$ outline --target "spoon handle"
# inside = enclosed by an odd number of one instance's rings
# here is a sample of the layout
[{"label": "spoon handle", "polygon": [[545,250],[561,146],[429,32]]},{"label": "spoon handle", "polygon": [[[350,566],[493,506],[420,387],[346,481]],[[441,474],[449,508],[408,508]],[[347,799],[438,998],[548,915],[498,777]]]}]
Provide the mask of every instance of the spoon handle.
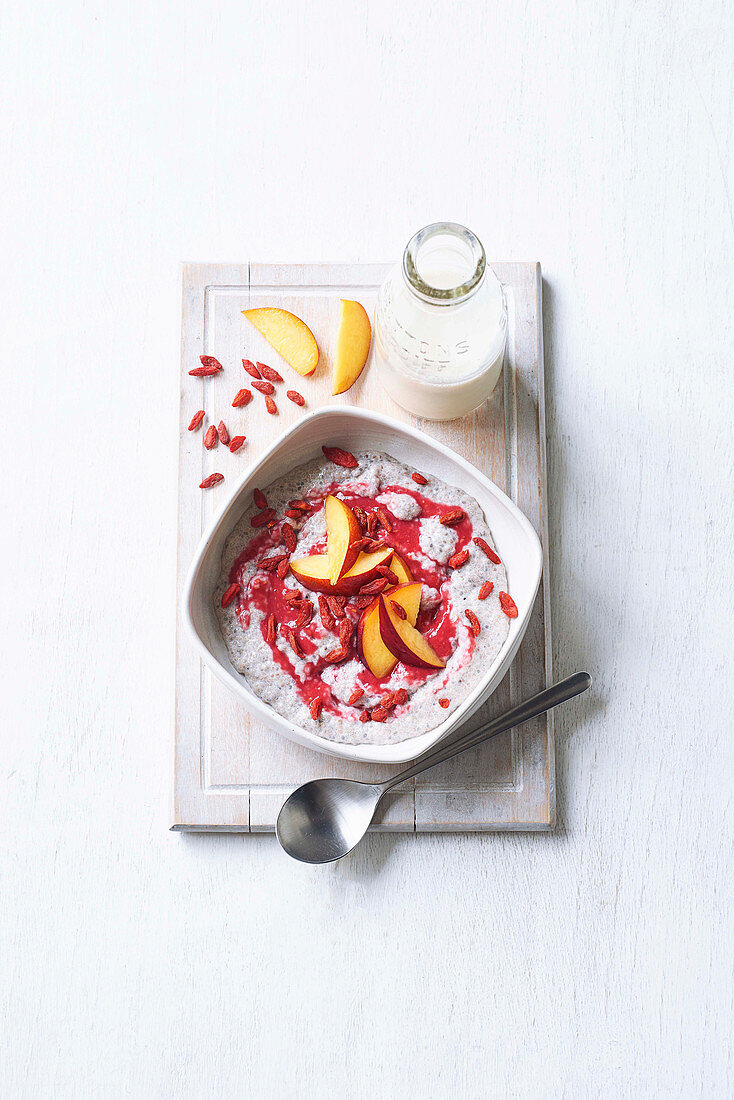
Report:
[{"label": "spoon handle", "polygon": [[507,711],[484,726],[470,732],[451,743],[419,759],[412,765],[383,784],[383,793],[397,784],[460,754],[503,732],[542,714],[563,702],[580,694],[591,685],[591,676],[585,672],[579,672],[553,685]]}]

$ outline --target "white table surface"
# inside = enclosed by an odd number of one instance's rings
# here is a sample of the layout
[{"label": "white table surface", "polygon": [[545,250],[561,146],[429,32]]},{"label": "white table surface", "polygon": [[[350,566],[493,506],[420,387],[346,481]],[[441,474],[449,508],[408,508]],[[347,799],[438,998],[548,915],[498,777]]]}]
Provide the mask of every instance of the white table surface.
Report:
[{"label": "white table surface", "polygon": [[[0,1096],[57,1097],[729,1097],[734,1092],[732,885],[732,214],[731,15],[721,2],[356,3],[69,3],[4,5],[1,51],[3,461],[2,618],[3,689],[0,862]],[[396,257],[415,228],[445,216],[473,226],[493,259],[539,259],[544,265],[554,663],[559,676],[585,666],[596,676],[593,695],[557,715],[559,827],[555,835],[374,836],[340,865],[314,870],[289,862],[270,836],[185,837],[167,832],[172,712],[179,260],[381,260]]]}]

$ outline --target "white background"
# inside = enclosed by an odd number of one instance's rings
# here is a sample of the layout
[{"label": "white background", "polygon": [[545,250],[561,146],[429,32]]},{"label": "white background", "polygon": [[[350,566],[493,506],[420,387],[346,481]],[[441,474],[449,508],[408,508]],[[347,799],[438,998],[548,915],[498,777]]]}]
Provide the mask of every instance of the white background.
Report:
[{"label": "white background", "polygon": [[[350,2],[4,3],[0,38],[3,412],[2,661],[0,1094],[15,1097],[690,1097],[725,1098],[734,1092],[732,1044],[732,505],[732,25],[727,2]],[[557,716],[560,825],[555,836],[374,836],[341,865],[313,870],[288,861],[271,837],[174,835],[167,832],[172,700],[180,260],[392,260],[415,228],[441,217],[468,223],[484,240],[490,259],[540,259],[544,268],[554,660],[558,676],[586,666],[595,676],[594,692]]]}]

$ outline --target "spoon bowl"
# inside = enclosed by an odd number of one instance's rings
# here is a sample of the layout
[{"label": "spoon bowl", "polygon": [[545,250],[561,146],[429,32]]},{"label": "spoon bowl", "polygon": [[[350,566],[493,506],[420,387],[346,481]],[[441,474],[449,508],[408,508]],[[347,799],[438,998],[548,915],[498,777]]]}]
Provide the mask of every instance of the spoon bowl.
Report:
[{"label": "spoon bowl", "polygon": [[342,857],[354,848],[364,835],[372,820],[378,803],[384,791],[383,786],[344,779],[327,778],[308,782],[295,790],[284,803],[279,813],[276,825],[277,838],[285,851],[294,858],[311,863],[327,863]]}]

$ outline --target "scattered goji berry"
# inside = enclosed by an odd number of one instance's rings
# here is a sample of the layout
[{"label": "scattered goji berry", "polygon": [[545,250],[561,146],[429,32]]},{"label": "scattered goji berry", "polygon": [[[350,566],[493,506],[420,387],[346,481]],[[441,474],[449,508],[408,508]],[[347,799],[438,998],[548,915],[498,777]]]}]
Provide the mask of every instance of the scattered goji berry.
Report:
[{"label": "scattered goji berry", "polygon": [[290,564],[288,558],[286,557],[277,564],[276,571],[277,575],[280,579],[284,579],[287,575],[290,568]]},{"label": "scattered goji berry", "polygon": [[282,376],[273,368],[261,362],[257,362],[257,366],[263,378],[271,382],[282,382],[283,380]]},{"label": "scattered goji berry", "polygon": [[261,377],[259,370],[250,360],[242,359],[242,364],[245,371],[254,379],[260,379]]},{"label": "scattered goji berry", "polygon": [[198,487],[201,489],[207,489],[215,485],[224,480],[224,475],[220,473],[213,473],[203,480]]},{"label": "scattered goji berry", "polygon": [[239,390],[232,402],[232,407],[237,408],[246,406],[252,398],[252,394],[250,390],[245,388]]},{"label": "scattered goji berry", "polygon": [[253,389],[255,389],[259,392],[265,395],[272,395],[275,391],[275,387],[271,382],[262,380],[253,380],[252,385]]},{"label": "scattered goji berry", "polygon": [[348,655],[348,651],[344,646],[340,646],[327,654],[324,659],[328,663],[333,664],[341,661]]},{"label": "scattered goji berry", "polygon": [[443,525],[453,525],[459,523],[464,517],[465,514],[462,508],[454,508],[446,512],[440,519],[440,523]]},{"label": "scattered goji berry", "polygon": [[293,499],[288,502],[289,508],[304,511],[310,511],[311,505],[307,501],[300,499]]},{"label": "scattered goji berry", "polygon": [[285,511],[285,515],[289,518],[293,519],[302,520],[304,516],[301,510],[290,508]]},{"label": "scattered goji berry", "polygon": [[208,355],[200,355],[200,361],[203,366],[209,368],[213,368],[217,371],[221,371],[223,368],[220,362],[215,357]]},{"label": "scattered goji berry", "polygon": [[381,705],[376,707],[371,710],[371,721],[384,722],[388,717],[388,713]]},{"label": "scattered goji berry", "polygon": [[408,691],[404,688],[399,688],[394,692],[395,700],[395,705],[403,705],[409,701],[410,695]]},{"label": "scattered goji berry", "polygon": [[289,523],[283,523],[281,530],[281,534],[288,550],[291,554],[295,550],[297,543],[297,537],[295,529]]},{"label": "scattered goji berry", "polygon": [[474,537],[473,541],[486,555],[494,564],[501,564],[501,559],[493,549],[489,545],[486,540],[480,537]]},{"label": "scattered goji berry", "polygon": [[301,407],[305,405],[305,399],[298,391],[292,390],[286,391],[286,395],[292,402]]},{"label": "scattered goji berry", "polygon": [[510,618],[516,618],[518,615],[518,610],[514,601],[510,595],[504,591],[500,591],[499,596],[499,602],[504,613]]},{"label": "scattered goji berry", "polygon": [[405,609],[401,604],[396,601],[390,601],[393,611],[399,619],[404,620],[407,618],[407,613]]},{"label": "scattered goji berry", "polygon": [[381,508],[375,509],[375,514],[379,522],[388,532],[392,530],[392,526],[390,520],[385,511]]},{"label": "scattered goji berry", "polygon": [[371,716],[368,710],[363,710],[360,714],[358,720],[363,723],[371,721]]},{"label": "scattered goji berry", "polygon": [[425,476],[415,471],[411,476],[414,481],[418,484],[423,486],[427,484],[428,480]]},{"label": "scattered goji berry", "polygon": [[353,625],[350,620],[346,619],[341,621],[339,628],[339,639],[340,643],[343,647],[347,647],[351,641],[353,630]]},{"label": "scattered goji berry", "polygon": [[193,431],[197,429],[201,424],[205,416],[205,410],[200,410],[195,413],[188,427],[188,431]]},{"label": "scattered goji berry", "polygon": [[451,701],[447,698],[442,698],[438,700],[440,706],[445,709],[449,707]]},{"label": "scattered goji berry", "polygon": [[267,622],[266,641],[270,644],[274,644],[276,637],[277,620],[274,614],[270,614],[268,617]]},{"label": "scattered goji berry", "polygon": [[203,442],[206,449],[212,449],[217,445],[218,439],[218,435],[216,427],[214,425],[210,425],[205,434]]},{"label": "scattered goji berry", "polygon": [[258,528],[263,526],[275,518],[275,513],[273,509],[268,509],[264,511],[257,513],[251,518],[250,523],[252,527]]},{"label": "scattered goji berry", "polygon": [[399,584],[399,579],[396,573],[395,573],[386,565],[377,566],[377,572],[381,574],[388,582],[390,584],[396,586]]},{"label": "scattered goji berry", "polygon": [[330,461],[340,466],[347,468],[354,468],[358,466],[358,461],[353,454],[341,448],[322,446],[322,450],[326,458]]},{"label": "scattered goji berry", "polygon": [[220,421],[217,427],[217,432],[220,442],[224,445],[228,445],[230,441],[230,437],[227,429],[223,421]]},{"label": "scattered goji berry", "polygon": [[322,709],[322,700],[318,697],[313,699],[309,705],[309,709],[310,715],[313,720],[318,720]]},{"label": "scattered goji berry", "polygon": [[354,690],[350,696],[347,701],[347,705],[354,705],[364,694],[364,689],[358,687]]},{"label": "scattered goji berry", "polygon": [[468,547],[463,549],[450,557],[447,562],[448,566],[453,569],[457,569],[464,565],[469,558],[470,554]]},{"label": "scattered goji berry", "polygon": [[253,499],[254,503],[258,509],[267,509],[268,505],[266,495],[258,488],[253,489]]},{"label": "scattered goji berry", "polygon": [[320,615],[325,630],[330,631],[335,627],[335,621],[328,606],[327,597],[324,595],[319,595],[318,600]]},{"label": "scattered goji berry", "polygon": [[375,595],[384,591],[388,583],[384,577],[367,583],[359,589],[359,596]]},{"label": "scattered goji berry", "polygon": [[477,637],[481,632],[481,625],[478,618],[474,612],[469,609],[465,609],[464,614],[469,622],[472,633]]},{"label": "scattered goji berry", "polygon": [[272,396],[266,394],[265,399],[266,408],[269,414],[273,415],[277,415],[277,406]]},{"label": "scattered goji berry", "polygon": [[330,611],[335,620],[342,621],[346,616],[344,609],[336,598],[332,596],[326,596],[327,602]]},{"label": "scattered goji berry", "polygon": [[490,581],[486,581],[480,588],[478,593],[478,597],[481,601],[487,599],[492,592],[494,588],[494,583]]},{"label": "scattered goji berry", "polygon": [[247,438],[243,435],[239,435],[232,438],[230,442],[229,447],[231,453],[236,453],[243,445]]},{"label": "scattered goji berry", "polygon": [[290,644],[297,657],[302,659],[306,656],[300,644],[300,643],[293,630],[288,630],[287,637]]},{"label": "scattered goji berry", "polygon": [[228,586],[222,596],[221,604],[222,608],[226,608],[234,599],[241,589],[240,583],[234,582]]}]

